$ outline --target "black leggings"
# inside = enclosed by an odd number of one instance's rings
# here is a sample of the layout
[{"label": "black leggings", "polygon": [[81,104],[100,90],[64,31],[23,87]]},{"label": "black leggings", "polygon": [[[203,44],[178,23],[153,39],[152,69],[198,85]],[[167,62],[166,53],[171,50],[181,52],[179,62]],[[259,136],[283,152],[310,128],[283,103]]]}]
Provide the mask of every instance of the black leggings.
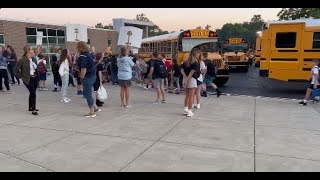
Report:
[{"label": "black leggings", "polygon": [[62,85],[62,81],[59,73],[57,72],[53,72],[54,81],[54,85],[57,86],[61,87]]},{"label": "black leggings", "polygon": [[2,82],[2,78],[4,79],[4,83],[7,90],[10,90],[9,84],[9,80],[8,73],[6,69],[0,69],[0,90],[3,90]]},{"label": "black leggings", "polygon": [[35,110],[36,108],[36,91],[38,83],[35,77],[30,77],[30,81],[29,84],[26,84],[24,83],[27,88],[28,89],[30,93],[29,98],[29,110]]}]

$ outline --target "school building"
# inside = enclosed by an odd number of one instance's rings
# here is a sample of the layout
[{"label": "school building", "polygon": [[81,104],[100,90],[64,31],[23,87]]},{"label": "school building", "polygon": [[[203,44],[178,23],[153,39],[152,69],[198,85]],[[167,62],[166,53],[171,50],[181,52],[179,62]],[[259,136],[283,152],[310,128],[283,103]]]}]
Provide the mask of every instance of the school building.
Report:
[{"label": "school building", "polygon": [[[45,24],[27,21],[21,21],[4,19],[0,19],[0,46],[12,45],[15,50],[19,59],[23,54],[23,47],[28,44],[34,48],[38,47],[36,45],[37,31],[43,31],[42,48],[42,53],[49,62],[51,61],[51,57],[56,53],[59,48],[67,48],[72,52],[76,52],[76,42],[66,42],[66,26],[62,25]],[[88,42],[89,46],[94,46],[96,52],[106,52],[108,47],[117,52],[117,44],[119,32],[114,30],[103,29],[89,28],[89,26],[87,30],[88,38]]]}]

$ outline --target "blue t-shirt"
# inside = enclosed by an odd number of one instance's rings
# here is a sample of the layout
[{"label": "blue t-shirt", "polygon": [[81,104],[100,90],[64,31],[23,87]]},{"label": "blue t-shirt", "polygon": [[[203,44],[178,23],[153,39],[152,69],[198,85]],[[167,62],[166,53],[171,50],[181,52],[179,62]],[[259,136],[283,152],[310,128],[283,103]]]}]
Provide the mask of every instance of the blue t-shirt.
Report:
[{"label": "blue t-shirt", "polygon": [[130,57],[126,56],[124,57],[122,57],[117,59],[118,73],[118,79],[123,80],[130,80],[132,77],[132,68],[134,65],[134,63]]},{"label": "blue t-shirt", "polygon": [[85,53],[81,53],[78,59],[78,67],[81,69],[86,68],[87,72],[86,70],[85,78],[90,78],[95,76],[95,67],[94,60],[91,54],[87,52],[83,52]]}]

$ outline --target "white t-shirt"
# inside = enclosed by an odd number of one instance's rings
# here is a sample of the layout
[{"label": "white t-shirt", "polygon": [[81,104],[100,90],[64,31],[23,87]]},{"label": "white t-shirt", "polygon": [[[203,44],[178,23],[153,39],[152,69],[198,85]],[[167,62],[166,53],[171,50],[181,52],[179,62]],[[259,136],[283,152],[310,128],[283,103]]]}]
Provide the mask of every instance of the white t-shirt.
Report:
[{"label": "white t-shirt", "polygon": [[35,70],[37,69],[37,65],[31,60],[33,59],[29,59],[30,67],[30,75],[33,76],[35,75]]},{"label": "white t-shirt", "polygon": [[37,59],[37,64],[39,64],[42,60],[45,66],[46,64],[46,60],[42,59],[38,60]]},{"label": "white t-shirt", "polygon": [[[319,67],[318,66],[314,66],[311,71],[312,75],[319,75]],[[314,77],[316,76],[312,76],[312,79],[311,84],[315,84],[316,80],[317,81],[319,80]]]},{"label": "white t-shirt", "polygon": [[[200,71],[207,69],[206,65],[205,64],[203,61],[200,61]],[[203,77],[202,73],[201,73],[198,79],[199,81],[203,82]]]}]

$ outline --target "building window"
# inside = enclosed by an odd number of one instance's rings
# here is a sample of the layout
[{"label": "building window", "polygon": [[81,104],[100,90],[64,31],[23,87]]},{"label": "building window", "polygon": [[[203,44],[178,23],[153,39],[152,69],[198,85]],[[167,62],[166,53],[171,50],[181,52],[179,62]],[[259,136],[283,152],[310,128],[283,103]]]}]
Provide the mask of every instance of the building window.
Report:
[{"label": "building window", "polygon": [[110,47],[112,42],[112,39],[108,39],[108,47]]},{"label": "building window", "polygon": [[5,43],[4,39],[4,35],[2,34],[0,34],[0,45],[3,46],[4,46]]},{"label": "building window", "polygon": [[36,36],[27,36],[27,43],[30,44],[36,44]]},{"label": "building window", "polygon": [[29,35],[37,35],[37,31],[36,28],[26,28],[26,33],[27,37]]},{"label": "building window", "polygon": [[57,36],[57,30],[51,29],[47,29],[48,33],[48,36]]},{"label": "building window", "polygon": [[280,32],[282,33],[277,33],[276,36],[276,48],[295,48],[296,44],[296,32],[283,32],[285,33]]},{"label": "building window", "polygon": [[57,30],[57,36],[65,36],[65,31],[61,30]]},{"label": "building window", "polygon": [[313,48],[320,48],[320,32],[314,32],[313,37]]}]

